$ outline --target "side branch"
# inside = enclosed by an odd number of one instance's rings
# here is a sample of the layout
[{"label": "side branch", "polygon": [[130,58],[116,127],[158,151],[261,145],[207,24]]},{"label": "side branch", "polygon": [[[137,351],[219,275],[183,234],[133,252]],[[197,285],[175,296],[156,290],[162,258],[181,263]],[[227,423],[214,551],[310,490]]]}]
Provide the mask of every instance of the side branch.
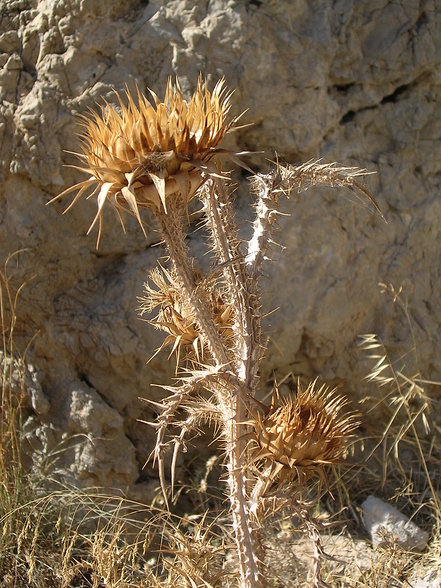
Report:
[{"label": "side branch", "polygon": [[321,160],[312,160],[298,166],[290,165],[280,165],[270,174],[257,174],[252,178],[251,189],[257,195],[256,216],[253,226],[253,234],[248,243],[248,253],[246,259],[246,265],[248,274],[253,277],[259,272],[266,253],[271,242],[271,234],[278,211],[278,203],[280,195],[288,196],[294,191],[301,193],[315,186],[344,187],[351,189],[361,197],[367,198],[379,215],[384,218],[375,199],[365,187],[358,180],[372,172],[355,167],[346,167],[340,166],[336,163],[321,163]]},{"label": "side branch", "polygon": [[[179,428],[181,423],[176,421],[175,417],[177,410],[187,403],[190,396],[196,392],[204,388],[209,389],[218,379],[217,371],[213,371],[189,378],[182,384],[176,387],[162,387],[172,393],[161,402],[155,402],[148,399],[144,399],[145,402],[154,406],[159,414],[155,423],[148,423],[156,429],[156,441],[155,446],[147,461],[153,458],[153,464],[157,462],[161,488],[164,498],[167,504],[167,498],[165,476],[164,453],[166,449],[173,441],[166,442],[165,438],[167,430],[171,425]],[[179,449],[183,442],[185,434],[191,430],[189,426],[182,428],[183,434],[175,438],[173,457],[171,467],[171,480],[172,494],[174,485],[176,457]]]}]

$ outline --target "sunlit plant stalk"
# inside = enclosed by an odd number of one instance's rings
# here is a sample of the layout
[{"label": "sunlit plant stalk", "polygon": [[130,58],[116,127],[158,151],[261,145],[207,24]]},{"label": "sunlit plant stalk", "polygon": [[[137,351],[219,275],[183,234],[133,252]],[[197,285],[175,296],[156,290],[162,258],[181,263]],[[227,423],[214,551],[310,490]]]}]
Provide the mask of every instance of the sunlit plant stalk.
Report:
[{"label": "sunlit plant stalk", "polygon": [[[241,588],[253,588],[265,585],[266,577],[259,527],[267,513],[295,504],[286,500],[286,488],[298,488],[315,472],[340,459],[356,424],[354,415],[341,413],[346,402],[333,392],[312,385],[296,396],[283,400],[275,390],[270,407],[258,402],[259,367],[264,351],[261,329],[261,297],[259,277],[277,218],[280,196],[302,191],[317,185],[355,189],[375,202],[358,180],[366,171],[313,161],[297,166],[277,165],[271,173],[251,175],[251,190],[255,197],[255,218],[252,237],[247,243],[240,242],[235,221],[228,177],[222,172],[222,159],[226,157],[242,165],[237,154],[221,149],[220,144],[226,133],[237,128],[237,119],[230,116],[230,97],[222,79],[210,93],[201,77],[195,92],[187,103],[180,88],[169,80],[163,102],[153,93],[154,106],[138,91],[137,101],[126,91],[126,103],[120,96],[118,108],[108,104],[100,111],[83,118],[81,168],[89,177],[69,188],[56,198],[76,191],[73,204],[83,195],[97,198],[98,210],[90,228],[99,222],[98,242],[102,231],[102,212],[106,201],[114,207],[122,223],[124,212],[135,216],[144,232],[142,209],[150,209],[169,254],[172,267],[167,269],[160,267],[152,272],[141,303],[141,313],[159,309],[151,324],[167,333],[162,347],[171,345],[187,374],[179,385],[163,387],[169,395],[160,403],[152,402],[158,415],[155,427],[157,435],[153,457],[158,465],[160,481],[166,502],[169,494],[164,464],[165,451],[172,447],[171,492],[173,488],[177,455],[188,433],[206,420],[215,420],[222,434],[228,474],[227,485],[236,544],[240,583]],[[209,247],[214,263],[210,273],[202,274],[189,252],[186,240],[188,228],[188,203],[197,198],[202,204]]]}]

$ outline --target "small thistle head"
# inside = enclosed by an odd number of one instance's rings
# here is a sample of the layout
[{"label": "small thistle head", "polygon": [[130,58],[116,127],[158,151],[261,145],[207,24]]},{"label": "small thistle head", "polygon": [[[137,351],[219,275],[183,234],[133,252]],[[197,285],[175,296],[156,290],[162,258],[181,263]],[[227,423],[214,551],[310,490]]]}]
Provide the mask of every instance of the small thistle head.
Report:
[{"label": "small thistle head", "polygon": [[97,195],[98,211],[89,231],[99,219],[101,231],[102,210],[106,200],[111,203],[122,221],[121,213],[125,211],[135,216],[142,226],[139,208],[151,208],[167,212],[167,201],[173,197],[178,197],[186,205],[203,181],[202,175],[212,157],[220,152],[218,145],[237,120],[229,117],[231,93],[226,92],[224,80],[219,81],[211,93],[200,76],[195,92],[188,103],[184,98],[179,83],[168,80],[163,102],[152,92],[154,106],[138,90],[137,105],[131,93],[126,90],[127,106],[119,95],[119,108],[106,103],[100,114],[92,112],[89,117],[83,117],[82,148],[83,153],[78,155],[86,163],[80,169],[89,175],[89,179],[79,183],[60,194],[57,198],[75,190],[77,194],[72,204],[82,195],[91,191],[88,197]]},{"label": "small thistle head", "polygon": [[[140,310],[141,316],[145,313],[150,313],[159,306],[159,311],[157,315],[151,322],[156,328],[165,331],[168,335],[162,344],[160,350],[170,345],[173,347],[171,353],[176,351],[179,359],[181,350],[185,351],[185,358],[201,360],[207,351],[191,310],[182,294],[177,277],[174,271],[168,271],[163,267],[154,269],[150,274],[151,283],[145,284],[145,296],[140,298]],[[227,340],[232,337],[233,312],[231,306],[226,304],[222,292],[215,285],[203,283],[208,297],[208,302],[214,321],[223,337]],[[195,272],[195,281],[197,286],[201,286],[202,282],[201,276]]]},{"label": "small thistle head", "polygon": [[274,464],[276,470],[284,477],[295,475],[303,478],[329,464],[336,463],[346,451],[348,439],[359,424],[354,413],[342,414],[342,410],[347,404],[346,400],[324,385],[317,389],[315,381],[303,390],[299,385],[296,397],[282,398],[278,392],[277,385],[275,385],[272,403],[265,415],[258,414],[254,426],[258,449],[256,459]]}]

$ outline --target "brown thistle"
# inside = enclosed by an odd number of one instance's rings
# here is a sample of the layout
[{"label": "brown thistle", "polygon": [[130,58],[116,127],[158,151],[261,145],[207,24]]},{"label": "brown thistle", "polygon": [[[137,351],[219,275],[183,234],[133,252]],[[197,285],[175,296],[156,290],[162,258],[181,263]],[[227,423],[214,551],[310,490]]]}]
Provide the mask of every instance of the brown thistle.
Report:
[{"label": "brown thistle", "polygon": [[88,231],[99,221],[99,241],[102,225],[102,212],[105,202],[109,201],[116,211],[123,226],[122,211],[135,216],[143,229],[139,208],[152,208],[160,212],[167,212],[167,200],[173,195],[178,195],[185,207],[204,180],[203,173],[215,173],[211,160],[216,154],[227,153],[218,147],[225,134],[231,130],[238,119],[229,117],[231,93],[227,92],[223,79],[218,81],[211,93],[200,76],[197,87],[189,102],[185,101],[177,79],[174,85],[169,77],[163,102],[151,91],[155,106],[137,89],[137,106],[132,95],[126,89],[127,107],[118,94],[119,108],[106,103],[100,114],[93,112],[87,117],[82,117],[83,131],[81,135],[83,153],[77,155],[86,165],[76,168],[88,174],[89,178],[78,183],[58,195],[54,200],[72,192],[77,192],[68,209],[83,195],[97,197],[98,211]]},{"label": "brown thistle", "polygon": [[[169,271],[162,267],[151,270],[149,275],[151,282],[145,284],[145,296],[139,298],[140,305],[139,309],[141,317],[146,313],[150,313],[159,306],[159,311],[156,317],[150,321],[155,328],[165,331],[168,335],[160,346],[159,351],[170,345],[172,346],[171,354],[176,352],[179,361],[181,349],[185,350],[185,359],[195,359],[200,362],[207,352],[206,346],[194,318],[190,307],[182,295],[178,278],[173,270]],[[214,322],[226,342],[232,338],[233,311],[230,305],[226,304],[223,293],[219,288],[203,279],[199,272],[194,272],[194,280],[197,288],[203,287],[207,298]]]},{"label": "brown thistle", "polygon": [[296,397],[282,398],[275,383],[271,405],[265,415],[257,414],[253,423],[255,440],[257,444],[256,461],[263,461],[265,465],[271,465],[276,473],[285,478],[297,477],[303,480],[313,473],[322,469],[324,465],[335,463],[342,457],[347,448],[348,441],[359,424],[355,413],[342,414],[342,410],[349,404],[344,398],[324,385],[316,389],[317,379],[302,390],[299,383]]},{"label": "brown thistle", "polygon": [[[156,429],[156,443],[151,455],[157,464],[165,502],[168,507],[165,471],[165,451],[173,447],[170,471],[172,494],[178,451],[184,447],[188,432],[198,430],[200,423],[213,419],[223,442],[226,456],[226,476],[241,588],[261,588],[265,583],[264,549],[259,530],[265,515],[287,507],[292,501],[285,489],[299,488],[312,472],[322,473],[324,464],[334,463],[342,457],[357,423],[354,414],[343,415],[345,400],[324,386],[316,390],[315,382],[292,398],[282,399],[275,385],[271,406],[265,407],[257,401],[259,367],[262,357],[260,273],[276,224],[280,196],[319,185],[357,189],[377,207],[375,200],[357,180],[364,170],[311,161],[299,166],[279,166],[270,174],[254,176],[253,187],[256,197],[256,216],[246,256],[241,249],[228,190],[216,156],[226,154],[239,165],[238,154],[219,148],[226,133],[234,128],[237,120],[229,117],[230,97],[221,79],[210,94],[201,77],[190,102],[185,101],[178,83],[168,82],[163,103],[152,93],[154,105],[138,92],[135,100],[127,90],[125,103],[118,95],[119,106],[106,105],[99,114],[93,112],[83,119],[81,170],[89,177],[60,194],[76,193],[70,206],[83,196],[97,198],[98,210],[89,230],[99,221],[98,242],[101,234],[103,208],[108,200],[123,223],[123,213],[134,215],[143,229],[141,213],[146,207],[152,211],[170,258],[172,269],[167,271],[160,267],[152,272],[141,303],[141,314],[157,310],[157,316],[149,322],[167,334],[161,348],[171,345],[174,352],[188,360],[186,375],[178,386],[164,386],[167,395],[162,402],[150,401],[159,415],[151,425]],[[205,532],[201,526],[201,536],[179,538],[171,548],[183,555],[183,573],[179,575],[187,585],[212,585],[225,580],[223,570],[214,567],[213,551],[204,549]],[[204,204],[209,239],[216,266],[216,280],[194,271],[196,264],[190,252],[186,214],[188,203],[196,194]],[[320,551],[319,539],[315,538],[318,570]],[[173,586],[179,581],[171,574]],[[211,175],[214,181],[204,184]]]}]

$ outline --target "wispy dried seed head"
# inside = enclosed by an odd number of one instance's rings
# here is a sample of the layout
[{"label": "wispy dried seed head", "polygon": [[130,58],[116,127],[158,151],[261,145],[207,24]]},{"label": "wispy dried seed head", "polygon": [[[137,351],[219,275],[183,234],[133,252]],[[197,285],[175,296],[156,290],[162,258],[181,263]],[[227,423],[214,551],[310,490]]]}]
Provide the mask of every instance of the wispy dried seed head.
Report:
[{"label": "wispy dried seed head", "polygon": [[298,474],[302,470],[315,470],[324,465],[337,462],[345,452],[348,440],[359,423],[354,413],[342,414],[342,410],[347,404],[346,400],[324,385],[317,389],[314,381],[303,391],[299,385],[296,397],[281,398],[275,385],[272,404],[266,415],[257,415],[255,425],[255,435],[258,447],[256,458],[279,465],[278,469],[287,475],[290,470]]},{"label": "wispy dried seed head", "polygon": [[229,117],[231,93],[227,92],[222,78],[211,93],[200,76],[195,92],[189,102],[185,100],[178,82],[174,84],[169,78],[163,102],[152,92],[154,107],[138,89],[137,104],[130,92],[126,90],[127,107],[119,95],[119,108],[107,104],[99,114],[95,113],[83,118],[82,153],[77,155],[85,162],[85,166],[79,168],[90,176],[88,180],[79,183],[60,194],[57,198],[70,192],[77,191],[74,201],[91,190],[90,196],[97,195],[98,211],[89,231],[99,219],[101,231],[102,210],[106,201],[110,201],[119,215],[124,211],[136,216],[142,226],[139,208],[151,208],[167,211],[167,200],[177,193],[185,206],[202,182],[202,174],[211,158],[220,151],[218,145],[237,120]]},{"label": "wispy dried seed head", "polygon": [[[154,286],[150,283],[145,284],[145,296],[140,298],[140,314],[150,313],[159,306],[159,311],[157,315],[151,322],[156,328],[165,331],[168,335],[162,344],[160,350],[172,344],[172,354],[175,350],[180,356],[180,351],[183,347],[187,357],[201,360],[206,350],[203,340],[193,317],[191,309],[187,305],[175,273],[162,268],[155,268],[150,274],[150,278]],[[208,298],[208,303],[213,315],[214,321],[223,337],[228,340],[232,335],[233,312],[231,307],[225,303],[222,292],[212,284],[204,284]],[[196,285],[201,282],[201,276],[195,272]]]}]

